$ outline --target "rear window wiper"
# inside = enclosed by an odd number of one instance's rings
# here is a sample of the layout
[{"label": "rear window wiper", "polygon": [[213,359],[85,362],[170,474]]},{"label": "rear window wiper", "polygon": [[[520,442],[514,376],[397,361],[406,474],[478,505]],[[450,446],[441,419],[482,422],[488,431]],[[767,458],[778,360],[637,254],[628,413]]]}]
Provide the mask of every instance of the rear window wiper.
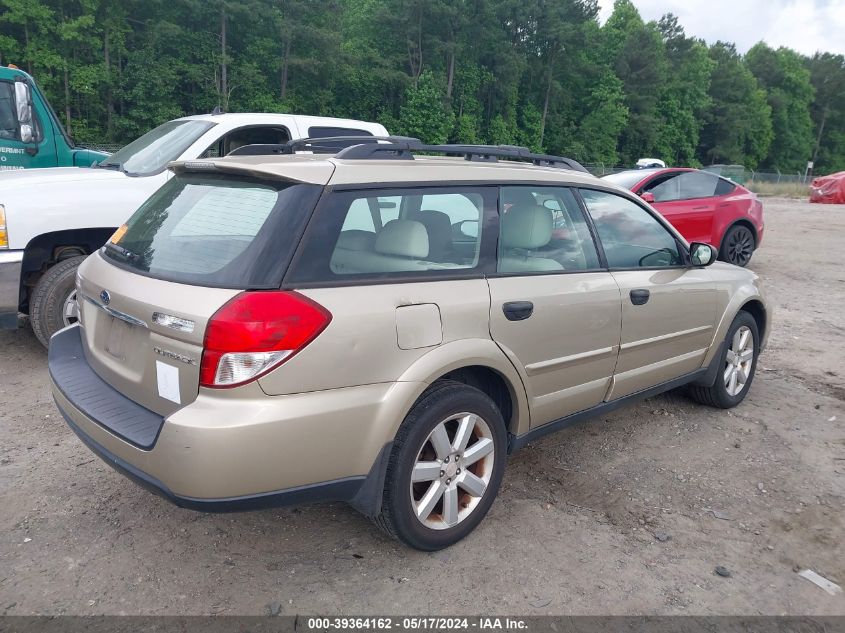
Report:
[{"label": "rear window wiper", "polygon": [[109,241],[104,247],[111,252],[114,258],[125,263],[132,263],[136,262],[140,259],[140,255],[137,254]]}]

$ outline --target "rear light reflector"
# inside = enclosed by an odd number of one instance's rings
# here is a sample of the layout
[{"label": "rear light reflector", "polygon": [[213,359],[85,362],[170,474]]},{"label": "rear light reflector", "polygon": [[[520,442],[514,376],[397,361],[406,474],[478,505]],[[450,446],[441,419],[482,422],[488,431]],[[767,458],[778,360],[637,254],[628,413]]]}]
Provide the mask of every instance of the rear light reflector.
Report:
[{"label": "rear light reflector", "polygon": [[229,301],[212,316],[206,330],[200,377],[200,386],[218,388],[238,386],[254,380],[270,371],[301,350],[317,337],[330,323],[331,315],[325,308],[298,293],[290,291],[254,291],[241,293]]}]

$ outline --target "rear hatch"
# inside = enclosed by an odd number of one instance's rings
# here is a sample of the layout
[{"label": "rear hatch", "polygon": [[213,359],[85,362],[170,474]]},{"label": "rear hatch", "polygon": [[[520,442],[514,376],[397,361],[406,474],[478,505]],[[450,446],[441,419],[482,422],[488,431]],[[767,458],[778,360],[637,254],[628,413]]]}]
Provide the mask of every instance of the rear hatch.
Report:
[{"label": "rear hatch", "polygon": [[321,185],[207,173],[181,173],[150,198],[98,253],[87,259],[79,269],[78,295],[85,351],[89,364],[102,379],[135,402],[163,416],[193,401],[198,395],[204,339],[209,320],[222,306],[246,290],[277,290],[307,220],[321,192]]}]

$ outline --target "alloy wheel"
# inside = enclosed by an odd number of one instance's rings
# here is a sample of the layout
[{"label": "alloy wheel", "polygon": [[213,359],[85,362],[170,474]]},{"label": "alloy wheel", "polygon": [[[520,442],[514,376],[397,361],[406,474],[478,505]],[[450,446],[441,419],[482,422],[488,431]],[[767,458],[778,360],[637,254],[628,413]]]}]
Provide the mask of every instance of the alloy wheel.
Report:
[{"label": "alloy wheel", "polygon": [[66,298],[62,307],[62,320],[64,327],[66,327],[75,323],[79,320],[79,307],[77,301],[77,293],[76,289],[73,289]]},{"label": "alloy wheel", "polygon": [[750,329],[746,326],[742,326],[735,332],[726,356],[726,365],[723,375],[724,383],[728,394],[733,397],[741,393],[750,377],[754,359],[754,338]]},{"label": "alloy wheel", "polygon": [[740,266],[746,266],[751,259],[754,249],[754,238],[750,230],[745,227],[735,227],[730,233],[727,246],[727,257],[730,263]]},{"label": "alloy wheel", "polygon": [[439,530],[453,527],[471,515],[483,497],[492,477],[495,456],[493,435],[487,422],[478,415],[464,412],[450,417],[437,424],[424,442],[417,455],[411,477],[410,489],[413,511],[418,520],[426,527]]}]

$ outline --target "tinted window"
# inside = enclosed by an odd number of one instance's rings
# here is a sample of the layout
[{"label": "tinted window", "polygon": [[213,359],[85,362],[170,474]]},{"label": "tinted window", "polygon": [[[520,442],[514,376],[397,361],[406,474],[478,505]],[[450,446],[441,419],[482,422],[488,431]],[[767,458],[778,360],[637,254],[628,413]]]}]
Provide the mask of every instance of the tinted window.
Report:
[{"label": "tinted window", "polygon": [[320,208],[306,233],[303,248],[286,280],[294,282],[325,282],[356,277],[378,278],[398,275],[402,276],[464,274],[479,267],[484,210],[496,208],[495,189],[457,188],[417,189],[334,192]]},{"label": "tinted window", "polygon": [[732,182],[723,178],[718,178],[716,190],[716,196],[720,196],[727,195],[731,193],[736,189],[736,185]]},{"label": "tinted window", "polygon": [[520,187],[503,187],[501,194],[502,209],[500,217],[500,228],[498,262],[498,272],[509,273],[552,272],[595,269],[599,267],[599,260],[591,234],[574,195],[570,189],[553,187]]},{"label": "tinted window", "polygon": [[[308,127],[308,138],[347,137],[370,137],[374,136],[370,132],[360,129],[323,126]],[[314,147],[314,152],[320,152],[321,147],[324,152],[330,152],[354,145],[369,142],[373,143],[377,142],[374,138],[370,141],[363,140],[353,141],[329,141],[322,143],[319,149]]]},{"label": "tinted window", "polygon": [[662,224],[647,211],[635,203],[618,195],[591,190],[581,190],[581,194],[595,225],[610,267],[615,268],[661,267],[681,265],[683,261],[675,238]]},{"label": "tinted window", "polygon": [[148,200],[106,246],[102,253],[112,261],[138,272],[169,281],[233,288],[278,286],[284,267],[289,260],[309,211],[315,204],[322,188],[312,185],[282,185],[252,180],[188,174],[174,177]]},{"label": "tinted window", "polygon": [[17,132],[17,121],[15,113],[15,108],[14,85],[10,82],[0,81],[0,138],[5,139],[16,139],[18,135]]},{"label": "tinted window", "polygon": [[713,197],[716,193],[716,189],[719,179],[717,176],[704,172],[694,171],[692,172],[685,172],[679,176],[678,180],[680,192],[680,199],[691,199]]},{"label": "tinted window", "polygon": [[652,193],[655,197],[655,202],[663,202],[672,201],[680,199],[680,190],[679,177],[682,172],[675,172],[656,177],[650,181],[643,187],[643,191]]},{"label": "tinted window", "polygon": [[340,136],[373,136],[369,131],[352,128],[333,127],[325,126],[315,126],[308,129],[308,138],[320,138]]}]

